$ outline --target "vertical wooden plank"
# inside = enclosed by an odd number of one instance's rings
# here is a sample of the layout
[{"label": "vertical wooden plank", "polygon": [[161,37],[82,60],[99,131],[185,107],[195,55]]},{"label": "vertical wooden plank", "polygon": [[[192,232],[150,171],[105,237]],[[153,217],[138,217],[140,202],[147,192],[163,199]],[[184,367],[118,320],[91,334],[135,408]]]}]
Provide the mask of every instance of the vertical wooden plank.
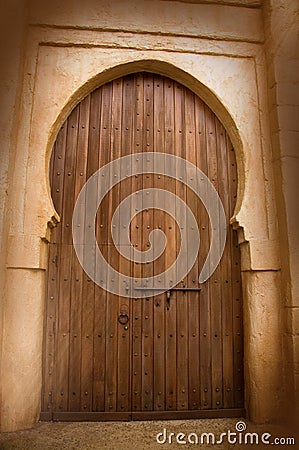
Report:
[{"label": "vertical wooden plank", "polygon": [[[117,369],[117,411],[128,411],[129,399],[129,346],[130,342],[129,335],[126,331],[123,325],[118,322],[118,318],[119,314],[124,312],[128,314],[130,308],[129,301],[125,298],[119,297],[116,303],[115,319],[117,326]],[[112,138],[111,147],[113,159],[117,159],[123,155],[122,146],[123,144],[122,139],[124,123],[123,122],[124,107],[123,103],[126,101],[123,92],[124,79],[119,79],[113,82],[113,92],[111,124],[112,130]],[[114,188],[112,195],[112,207],[111,214],[114,214],[114,210],[119,204],[122,197],[120,184]],[[111,252],[110,260],[114,268],[120,272],[122,272],[124,260],[115,252]],[[122,218],[118,215],[117,222],[119,226]],[[114,243],[111,247],[114,248]]]},{"label": "vertical wooden plank", "polygon": [[[219,265],[210,279],[211,311],[211,323],[212,361],[212,407],[217,408],[221,407],[222,397],[222,341],[221,337],[222,333],[221,325],[221,277],[220,268]],[[215,123],[215,117],[209,109],[205,108],[206,114],[207,149],[207,153],[209,158],[208,171],[208,175],[216,190],[218,191],[218,166],[216,144],[217,146]],[[217,222],[215,233],[213,239],[217,239],[217,230],[219,230],[219,225]]]},{"label": "vertical wooden plank", "polygon": [[[47,280],[48,280],[45,291],[46,298],[45,305],[45,321],[43,343],[43,376],[42,411],[47,412],[52,412],[54,389],[54,378],[55,362],[54,358],[55,354],[55,328],[57,293],[57,266],[56,261],[57,249],[57,245],[50,243],[48,249],[48,259]],[[51,239],[55,238],[56,233],[53,229]]]},{"label": "vertical wooden plank", "polygon": [[[118,343],[117,318],[118,316],[118,298],[113,294],[107,292],[106,328],[106,352],[105,401],[105,411],[112,412],[117,410],[117,365]],[[103,113],[101,132],[101,138],[105,147],[105,151],[106,164],[115,158],[112,149],[112,110],[114,94],[113,83],[110,83],[102,87],[103,103],[102,101]],[[113,254],[111,247],[111,234],[109,230],[109,225],[111,222],[113,207],[117,193],[113,189],[107,196],[108,202],[106,214],[107,240],[107,261],[114,266]],[[112,281],[111,273],[108,271],[107,277]],[[111,172],[108,177],[112,177]]]},{"label": "vertical wooden plank", "polygon": [[[153,366],[153,307],[154,301],[153,297],[148,297],[143,302],[143,312],[142,321],[143,331],[142,354],[142,366],[143,370],[142,385],[142,411],[153,411],[153,385],[154,381]],[[148,74],[143,74],[143,97],[144,123],[142,137],[142,148],[145,153],[153,150],[153,118],[154,114],[153,107],[153,76]],[[147,209],[142,212],[143,218],[142,228],[143,234],[143,245],[142,250],[147,251],[150,245],[148,238],[150,231],[153,230],[153,209]],[[153,275],[153,264],[145,262],[143,266],[142,274],[144,279],[150,279]],[[143,176],[143,188],[145,191],[153,186],[153,175],[147,174]],[[144,165],[148,164],[147,159]]]},{"label": "vertical wooden plank", "polygon": [[[111,293],[111,298],[113,306],[113,312],[110,318],[112,326],[114,330],[115,340],[115,366],[109,369],[113,371],[113,375],[116,384],[115,388],[116,394],[116,411],[122,411],[125,409],[121,398],[125,395],[124,382],[126,375],[123,371],[123,367],[124,361],[122,351],[122,339],[125,339],[126,335],[121,328],[121,326],[118,322],[118,317],[120,313],[121,306],[120,299],[115,295]],[[122,79],[117,79],[112,82],[111,122],[111,160],[117,160],[120,156],[121,119],[122,111]],[[110,193],[109,216],[109,224],[111,223],[114,212],[119,203],[120,197],[120,193],[117,185]],[[119,259],[115,251],[115,248],[110,235],[110,225],[109,228],[109,239],[108,254],[109,262],[114,269],[119,270]],[[116,283],[116,281],[113,277],[109,275],[111,283]],[[114,177],[112,171],[110,174],[111,178]],[[119,213],[117,222],[119,223],[120,220]]]},{"label": "vertical wooden plank", "polygon": [[94,361],[93,374],[93,411],[100,412],[105,411],[105,384],[106,368],[105,364],[106,356],[106,332],[105,334],[106,326],[106,293],[100,286],[95,286],[95,300],[94,323],[94,352],[93,357]]},{"label": "vertical wooden plank", "polygon": [[56,410],[64,411],[68,411],[68,397],[69,375],[69,314],[70,298],[71,258],[72,254],[70,245],[63,245],[61,248],[58,263],[60,267],[59,292],[58,317],[57,326],[57,336],[56,338],[57,344],[56,375],[56,391],[57,397]]},{"label": "vertical wooden plank", "polygon": [[81,401],[81,375],[80,371],[81,361],[81,317],[82,307],[81,303],[82,297],[82,282],[83,278],[82,269],[74,251],[73,248],[70,256],[72,276],[71,279],[70,310],[70,331],[69,354],[69,383],[68,387],[69,391],[69,404],[68,411],[80,411]]},{"label": "vertical wooden plank", "polygon": [[[197,408],[202,409],[207,408],[210,403],[210,365],[210,356],[211,352],[210,341],[210,329],[209,312],[210,308],[209,283],[207,282],[200,286],[201,290],[198,295],[199,301],[198,346],[199,374],[198,387],[190,385],[190,395],[192,395],[192,404],[197,403]],[[195,135],[196,157],[196,164],[203,173],[207,175],[206,133],[205,132],[204,106],[203,102],[195,95]],[[201,202],[197,202],[197,218],[200,234],[200,247],[197,264],[198,268],[198,276],[200,273],[208,253],[210,242],[209,221],[205,207]],[[196,327],[193,323],[194,332],[196,335]],[[193,339],[197,339],[193,335],[193,331],[191,330]]]},{"label": "vertical wooden plank", "polygon": [[[81,330],[82,301],[83,285],[83,273],[82,268],[77,258],[73,247],[72,252],[72,271],[71,288],[70,321],[69,372],[69,411],[80,411],[81,401],[81,371],[80,371],[82,355],[81,342],[82,337]],[[76,160],[76,164],[74,169],[75,177],[73,197],[75,201],[86,180],[87,154],[88,150],[88,136],[90,105],[90,98],[89,96],[83,100],[79,106],[79,117]]]},{"label": "vertical wooden plank", "polygon": [[[177,314],[176,307],[175,294],[170,302],[170,306],[165,313],[166,318],[165,322],[166,366],[166,410],[175,410],[177,407],[177,346],[176,342],[177,338],[176,327]],[[174,154],[174,98],[173,81],[169,79],[164,79],[164,100],[165,120],[164,124],[165,132],[165,145],[164,152]],[[172,264],[171,256],[176,253],[176,245],[174,231],[172,225],[168,225],[169,216],[164,213],[164,228],[167,240],[167,248],[165,254],[165,271]],[[167,190],[175,191],[175,180],[167,179]]]},{"label": "vertical wooden plank", "polygon": [[[233,370],[234,386],[234,397],[235,407],[243,407],[244,403],[244,384],[243,361],[243,326],[242,289],[241,282],[240,259],[240,251],[238,243],[237,231],[234,231],[230,226],[231,242],[231,272],[232,294],[232,313],[233,327],[232,331],[233,335],[233,362],[234,366]],[[237,194],[237,170],[235,154],[233,147],[226,133],[227,159],[229,177],[230,199],[230,213],[232,216]]]},{"label": "vertical wooden plank", "polygon": [[[81,326],[81,381],[80,404],[80,410],[84,412],[92,411],[93,383],[92,379],[93,375],[93,334],[94,304],[94,299],[95,285],[91,278],[84,272],[82,281]],[[97,168],[98,154],[98,149],[93,140],[89,138],[87,152],[86,177],[87,179],[94,173]],[[88,110],[92,107],[91,98],[86,105],[86,111],[82,111],[81,121],[82,133],[82,137],[84,140],[84,129],[89,130],[89,125]],[[94,248],[85,245],[83,252],[83,259],[89,259],[94,252]],[[84,230],[88,227],[94,227],[95,223],[88,223],[84,221]],[[80,145],[80,153],[83,151]]]},{"label": "vertical wooden plank", "polygon": [[[119,357],[118,374],[119,384],[118,403],[120,404],[119,411],[131,411],[131,353],[132,345],[131,341],[132,325],[132,299],[120,297],[119,302],[119,313],[124,312],[128,314],[129,320],[125,326],[119,323]],[[121,129],[121,139],[119,143],[120,149],[120,156],[122,157],[132,152],[133,104],[134,82],[131,76],[123,77],[122,96]],[[119,257],[119,272],[126,275],[132,276],[133,264],[125,258]],[[127,176],[127,180],[119,186],[119,202],[131,194],[131,179]],[[122,219],[120,216],[119,221],[119,226],[122,227]],[[130,169],[125,175],[131,175]]]},{"label": "vertical wooden plank", "polygon": [[62,213],[61,222],[61,240],[60,253],[58,259],[58,263],[60,267],[59,294],[57,332],[57,379],[58,409],[62,411],[67,411],[69,407],[68,388],[69,390],[69,354],[70,332],[70,308],[71,286],[72,270],[71,272],[72,249],[71,222],[72,218],[74,183],[75,179],[74,172],[76,158],[79,110],[75,109],[67,120],[67,130],[66,151],[64,168]]},{"label": "vertical wooden plank", "polygon": [[233,280],[232,278],[233,286],[233,320],[234,326],[233,330],[234,336],[234,371],[235,407],[244,407],[244,384],[243,361],[243,335],[242,318],[243,314],[242,303],[242,296],[240,270],[238,266],[236,266],[236,262],[240,261],[240,251],[236,232],[233,232],[233,253],[232,257],[233,263]]},{"label": "vertical wooden plank", "polygon": [[[61,237],[61,226],[60,223],[52,230],[51,239],[48,250],[48,260],[47,279],[45,293],[46,293],[45,310],[45,325],[43,351],[43,399],[42,410],[44,411],[51,412],[53,408],[53,403],[56,402],[56,387],[55,375],[56,371],[55,350],[55,330],[57,314],[59,278],[58,255],[60,247],[59,245]],[[61,214],[62,206],[63,179],[64,173],[65,152],[67,129],[67,124],[65,123],[58,134],[51,156],[50,168],[49,177],[50,175],[51,192],[54,205],[58,213]]]},{"label": "vertical wooden plank", "polygon": [[[132,344],[132,407],[133,411],[142,411],[142,374],[143,370],[142,365],[142,354],[143,332],[142,326],[143,308],[143,299],[133,299],[132,324],[132,333],[133,337]],[[141,131],[143,128],[143,78],[141,74],[134,75],[134,96],[135,106],[133,120],[132,147],[132,152],[137,153],[141,151],[142,139]],[[138,213],[132,221],[131,226],[131,243],[139,250],[141,250],[142,244],[142,229],[143,223],[142,218],[142,214]],[[140,190],[143,186],[142,175],[136,175],[132,180],[132,193]],[[142,277],[142,264],[135,261],[133,272],[137,282],[139,283],[138,279]],[[135,198],[133,195],[131,205],[132,212],[136,207]]]},{"label": "vertical wooden plank", "polygon": [[[95,329],[95,296],[98,289],[88,275],[84,273],[82,283],[82,305],[81,318],[82,322],[81,343],[82,350],[81,365],[81,411],[85,412],[94,410],[94,399],[96,394],[94,392],[94,375],[99,363],[96,359],[94,346],[98,345],[98,337],[99,331]],[[89,121],[82,124],[83,129],[88,129],[88,147],[86,173],[86,180],[98,169],[99,153],[99,140],[100,112],[101,92],[98,90],[91,94],[89,102],[90,116]],[[95,248],[85,246],[83,253],[83,258],[90,258],[94,253]],[[96,224],[89,224],[85,219],[84,227],[92,227]],[[94,264],[94,271],[96,269]]]},{"label": "vertical wooden plank", "polygon": [[[190,410],[199,408],[200,381],[199,366],[200,355],[199,346],[199,312],[200,292],[191,292],[187,294],[187,301],[188,309],[186,309],[188,330],[188,378],[189,385],[187,402],[189,411]],[[196,146],[197,140],[196,112],[195,110],[198,105],[195,100],[195,95],[189,91],[185,91],[186,143],[186,152],[187,158],[192,164],[197,165],[197,150]],[[196,218],[199,227],[203,224],[199,213],[198,200],[190,190],[187,190],[186,199],[187,204],[191,207]],[[198,279],[199,275],[198,268],[198,260],[188,273],[186,283],[188,287],[198,288]],[[188,178],[193,174],[187,174]]]},{"label": "vertical wooden plank", "polygon": [[61,241],[62,245],[72,245],[72,238],[71,227],[74,204],[75,169],[76,163],[77,142],[78,134],[79,108],[75,108],[71,114],[67,121],[67,131],[66,150],[63,183],[63,197],[61,221],[62,230]]},{"label": "vertical wooden plank", "polygon": [[[57,212],[61,215],[62,213],[63,192],[64,186],[64,168],[66,153],[67,126],[67,120],[62,126],[59,132],[55,143],[54,150],[52,155],[51,160],[53,160],[53,165],[51,164],[53,172],[51,178],[51,193],[53,202]],[[58,229],[60,229],[60,224],[61,223],[57,224]]]},{"label": "vertical wooden plank", "polygon": [[[105,376],[106,338],[105,332],[106,326],[106,291],[96,285],[94,289],[94,331],[93,340],[94,344],[93,357],[93,411],[105,411]],[[104,140],[101,133],[103,124],[103,88],[99,88],[91,94],[92,100],[92,105],[89,132],[91,142],[95,142],[92,146],[95,150],[98,157],[97,166],[98,169],[106,163],[106,149]],[[101,203],[96,218],[96,237],[99,248],[105,257],[107,257],[107,239],[106,212]],[[102,269],[96,265],[94,270],[99,271]],[[98,184],[100,189],[101,178],[99,179]]]},{"label": "vertical wooden plank", "polygon": [[230,198],[229,179],[230,173],[227,166],[227,152],[225,130],[218,120],[216,123],[217,147],[218,169],[218,183],[219,193],[227,218],[227,225],[226,244],[220,264],[221,276],[222,319],[223,361],[223,408],[229,408],[234,406],[233,399],[233,347],[232,324],[232,300],[231,265],[231,232],[229,224],[230,213]]},{"label": "vertical wooden plank", "polygon": [[[109,411],[113,410],[113,405],[109,402],[111,397],[116,390],[116,386],[107,386],[107,368],[106,364],[109,357],[107,351],[110,344],[110,339],[108,331],[108,320],[111,305],[108,299],[108,294],[106,290],[96,285],[95,290],[95,307],[94,338],[95,342],[94,349],[94,384],[93,407],[94,411]],[[111,104],[111,83],[100,88],[97,102],[95,102],[95,115],[98,116],[91,128],[95,130],[99,148],[98,163],[98,168],[102,167],[110,161],[110,135],[111,131],[110,126]],[[108,262],[109,231],[108,230],[109,224],[108,209],[109,211],[108,199],[102,201],[98,211],[96,220],[97,242],[104,257]],[[99,178],[99,190],[101,185],[102,180]],[[101,270],[101,268],[96,266],[96,270]]]},{"label": "vertical wooden plank", "polygon": [[[153,357],[154,371],[154,405],[153,409],[162,411],[165,410],[165,374],[166,370],[165,363],[165,334],[164,330],[166,309],[165,302],[165,293],[155,296],[154,301],[154,324],[153,337],[154,353]],[[159,76],[155,76],[153,81],[154,85],[153,93],[154,99],[154,146],[153,150],[159,152],[163,151],[164,145],[165,131],[163,126],[164,122],[164,87],[163,78]],[[154,262],[154,275],[160,274],[157,285],[165,286],[165,279],[164,275],[165,267],[165,252]],[[164,212],[155,208],[154,215],[154,229],[162,229],[162,224],[164,224]],[[165,177],[156,174],[153,181],[153,186],[156,188],[165,189]],[[164,171],[165,167],[163,165],[160,170]]]},{"label": "vertical wooden plank", "polygon": [[[176,292],[174,296],[176,304],[177,314],[177,336],[176,340],[177,350],[177,410],[188,410],[188,392],[189,388],[188,371],[189,370],[188,363],[189,356],[188,351],[188,293],[180,292]],[[188,140],[191,117],[186,113],[185,90],[180,86],[174,83],[173,87],[174,91],[174,108],[175,114],[174,133],[175,137],[174,142],[174,154],[188,160],[189,152],[189,144]],[[179,181],[175,183],[175,194],[182,199],[185,204],[187,204],[187,190],[185,184]],[[185,210],[176,204],[176,215],[184,230],[188,226]],[[180,237],[181,230],[177,229],[176,236],[176,258],[182,243]],[[182,287],[187,287],[187,275],[178,285]],[[187,256],[188,248],[187,242],[181,249]],[[184,265],[187,270],[187,257]],[[180,178],[178,172],[176,177]],[[184,175],[186,176],[186,170]]]},{"label": "vertical wooden plank", "polygon": [[[199,341],[200,351],[200,405],[201,409],[207,409],[211,408],[211,353],[212,349],[211,338],[210,306],[211,302],[210,293],[210,280],[201,285],[199,310],[200,322],[200,337]],[[198,148],[197,155],[197,164],[204,174],[208,175],[207,133],[205,118],[205,107],[202,101],[196,97],[196,107],[195,111],[196,117],[196,140]],[[205,208],[202,204],[198,204],[198,210],[200,219],[200,235],[201,239],[198,265],[200,273],[209,250],[210,244],[210,227],[209,220],[206,213]]]}]

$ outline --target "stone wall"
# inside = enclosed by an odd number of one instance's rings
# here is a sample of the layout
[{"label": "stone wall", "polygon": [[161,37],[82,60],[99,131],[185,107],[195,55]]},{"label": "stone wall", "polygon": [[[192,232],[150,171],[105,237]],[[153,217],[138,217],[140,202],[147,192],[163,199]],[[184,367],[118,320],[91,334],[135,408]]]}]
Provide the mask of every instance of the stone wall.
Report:
[{"label": "stone wall", "polygon": [[[24,46],[24,40],[27,14],[25,8],[25,3],[21,0],[13,0],[2,5],[2,12],[0,18],[0,52],[1,56],[0,73],[1,82],[0,87],[0,197],[0,303],[0,355],[2,355],[2,341],[3,319],[5,319],[5,307],[7,299],[5,292],[6,258],[9,217],[7,205],[7,201],[12,188],[9,182],[13,165],[14,155],[14,151],[16,143],[16,127],[19,103],[23,74],[22,69]],[[2,358],[0,358],[0,374],[1,372]],[[1,404],[2,393],[2,389],[0,392],[0,402]]]},{"label": "stone wall", "polygon": [[[284,347],[286,378],[285,384],[289,389],[287,393],[293,406],[299,403],[299,280],[298,276],[299,260],[299,234],[298,230],[299,216],[298,209],[299,175],[299,88],[298,84],[299,62],[299,5],[297,0],[274,0],[265,2],[265,44],[267,59],[267,70],[269,93],[269,102],[271,137],[276,185],[276,199],[278,207],[278,217],[282,267],[282,302],[284,309],[283,319],[285,328]],[[294,388],[297,393],[297,401],[294,401],[293,392]]]},{"label": "stone wall", "polygon": [[[294,275],[298,266],[295,242],[296,220],[291,205],[295,198],[286,194],[295,191],[289,180],[295,165],[285,164],[289,158],[295,161],[296,149],[280,142],[294,142],[293,134],[283,134],[277,122],[286,123],[286,88],[277,77],[275,86],[270,80],[279,70],[279,62],[285,54],[283,43],[293,37],[278,38],[294,15],[283,14],[284,26],[279,18],[282,10],[256,0],[172,1],[167,0],[87,1],[72,0],[44,2],[15,0],[20,10],[20,24],[17,20],[8,28],[12,37],[17,29],[16,42],[9,39],[11,51],[3,51],[9,56],[10,68],[3,76],[6,115],[1,114],[5,131],[1,136],[1,190],[0,207],[6,222],[0,222],[2,260],[6,268],[0,266],[3,297],[3,344],[1,372],[2,386],[1,426],[4,431],[29,427],[38,419],[40,408],[41,369],[44,295],[43,288],[47,246],[51,226],[59,219],[51,200],[48,175],[50,152],[60,126],[75,105],[90,91],[115,77],[139,70],[153,71],[173,78],[189,87],[211,107],[226,127],[236,150],[239,180],[237,206],[231,221],[238,230],[241,247],[244,294],[245,360],[246,406],[249,419],[262,423],[276,419],[282,400],[282,342],[284,326],[288,326],[289,373],[293,374],[296,310],[296,288]],[[280,255],[283,265],[281,289]],[[276,106],[276,98],[282,98],[280,107]],[[273,33],[275,23],[282,27]],[[284,305],[289,313],[286,323]],[[272,146],[274,151],[275,169],[273,163]]]}]

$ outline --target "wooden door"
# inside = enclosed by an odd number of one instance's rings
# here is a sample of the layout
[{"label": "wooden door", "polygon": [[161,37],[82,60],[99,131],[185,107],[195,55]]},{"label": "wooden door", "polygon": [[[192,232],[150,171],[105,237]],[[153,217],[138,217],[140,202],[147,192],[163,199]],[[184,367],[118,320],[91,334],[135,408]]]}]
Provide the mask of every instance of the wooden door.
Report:
[{"label": "wooden door", "polygon": [[[129,420],[133,419],[237,416],[243,414],[243,383],[242,304],[239,251],[236,234],[228,223],[234,209],[237,189],[237,176],[234,150],[225,129],[212,111],[191,91],[169,78],[145,72],[122,77],[100,87],[85,98],[72,112],[60,130],[52,154],[50,171],[52,198],[62,220],[52,231],[49,253],[46,290],[42,416],[46,420]],[[180,280],[169,295],[165,292],[142,298],[119,296],[99,287],[83,270],[74,251],[72,236],[72,216],[76,200],[86,180],[101,167],[118,158],[141,152],[162,152],[186,159],[201,169],[215,186],[224,207],[227,224],[227,237],[224,252],[218,267],[207,281],[199,285],[198,278],[211,244],[211,227],[206,209],[191,189],[178,180],[167,176],[145,173],[131,176],[132,171],[106,195],[97,211],[95,227],[98,246],[107,261],[120,273],[139,279],[161,274],[161,284],[166,268],[175,262],[180,248],[180,231],[174,218],[160,209],[150,208],[135,215],[130,225],[130,240],[134,248],[145,251],[150,247],[149,234],[154,229],[161,229],[167,237],[166,249],[155,261],[148,263],[134,262],[120,255],[113,244],[110,226],[115,209],[130,193],[154,187],[174,193],[190,207],[198,223],[200,234],[200,248],[196,262],[184,279]]]}]

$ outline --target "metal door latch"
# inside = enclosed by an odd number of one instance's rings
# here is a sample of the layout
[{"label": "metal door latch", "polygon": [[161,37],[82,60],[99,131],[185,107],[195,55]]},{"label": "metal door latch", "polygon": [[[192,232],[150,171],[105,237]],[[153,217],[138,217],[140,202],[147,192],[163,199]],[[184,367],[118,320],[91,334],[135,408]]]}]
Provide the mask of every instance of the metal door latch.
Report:
[{"label": "metal door latch", "polygon": [[160,288],[154,287],[136,287],[133,289],[141,291],[161,291],[161,293],[166,292],[167,310],[169,310],[170,306],[170,300],[172,292],[176,291],[189,292],[197,292],[201,291],[201,288],[191,287],[172,287],[164,288],[158,287]]}]

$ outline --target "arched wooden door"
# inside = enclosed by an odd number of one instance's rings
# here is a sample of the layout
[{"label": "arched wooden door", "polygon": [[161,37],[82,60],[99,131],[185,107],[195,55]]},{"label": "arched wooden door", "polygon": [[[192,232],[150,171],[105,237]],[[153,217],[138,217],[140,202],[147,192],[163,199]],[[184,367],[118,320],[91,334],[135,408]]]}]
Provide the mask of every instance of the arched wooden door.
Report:
[{"label": "arched wooden door", "polygon": [[[227,133],[213,112],[191,91],[169,78],[145,72],[123,77],[101,86],[85,98],[72,112],[60,130],[52,154],[50,172],[52,195],[55,206],[61,217],[61,222],[52,230],[46,286],[42,418],[58,420],[122,420],[156,418],[184,418],[234,416],[243,414],[243,378],[242,305],[239,250],[235,231],[228,225],[236,200],[237,178],[235,155]],[[134,262],[120,255],[113,244],[111,222],[116,207],[131,193],[153,187],[172,192],[180,197],[192,210],[200,229],[200,249],[195,263],[187,275],[169,292],[141,298],[118,296],[98,286],[83,270],[75,253],[72,240],[72,216],[76,199],[86,180],[101,167],[122,156],[141,152],[162,152],[176,155],[193,163],[207,175],[217,190],[224,206],[227,224],[227,240],[221,261],[213,275],[199,286],[198,277],[211,245],[211,227],[206,209],[192,191],[178,180],[162,175],[144,173],[131,176],[130,167],[126,178],[108,192],[97,211],[95,227],[98,246],[107,261],[119,272],[139,279],[161,274],[175,261],[180,247],[180,231],[173,217],[159,209],[151,208],[136,213],[130,225],[130,243],[143,252],[150,247],[149,234],[154,229],[161,229],[168,239],[165,251],[155,261],[148,263]]]}]

